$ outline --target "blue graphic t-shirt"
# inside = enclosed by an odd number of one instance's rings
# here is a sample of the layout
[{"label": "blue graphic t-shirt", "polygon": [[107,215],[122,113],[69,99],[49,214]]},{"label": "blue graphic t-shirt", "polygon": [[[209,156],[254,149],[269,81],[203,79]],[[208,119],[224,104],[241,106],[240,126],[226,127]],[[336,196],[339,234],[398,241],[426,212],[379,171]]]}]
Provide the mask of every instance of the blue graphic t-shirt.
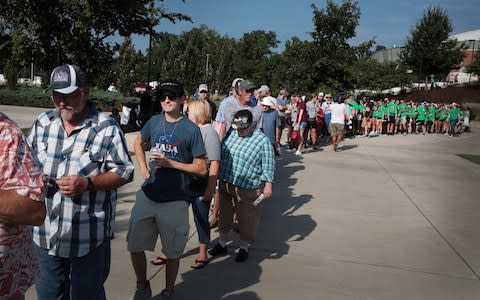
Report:
[{"label": "blue graphic t-shirt", "polygon": [[[178,121],[174,122],[167,122],[163,113],[150,118],[141,131],[142,140],[151,142],[152,147],[158,148],[170,159],[183,163],[192,163],[194,158],[205,155],[206,151],[203,142],[200,130],[198,126],[185,117]],[[175,169],[167,168],[159,168],[150,163],[150,177],[142,184],[142,189],[147,196],[153,201],[158,202],[181,201],[190,201],[194,197],[190,191],[189,186],[192,181],[193,176],[189,174]]]}]

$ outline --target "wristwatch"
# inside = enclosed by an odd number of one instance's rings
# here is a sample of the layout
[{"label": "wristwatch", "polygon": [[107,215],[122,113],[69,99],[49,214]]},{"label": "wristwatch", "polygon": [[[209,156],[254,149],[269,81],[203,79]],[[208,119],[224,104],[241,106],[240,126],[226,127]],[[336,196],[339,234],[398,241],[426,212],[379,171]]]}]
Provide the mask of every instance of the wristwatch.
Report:
[{"label": "wristwatch", "polygon": [[91,178],[92,177],[87,177],[88,184],[87,186],[87,190],[90,191],[94,191],[92,190],[96,187],[95,186]]}]

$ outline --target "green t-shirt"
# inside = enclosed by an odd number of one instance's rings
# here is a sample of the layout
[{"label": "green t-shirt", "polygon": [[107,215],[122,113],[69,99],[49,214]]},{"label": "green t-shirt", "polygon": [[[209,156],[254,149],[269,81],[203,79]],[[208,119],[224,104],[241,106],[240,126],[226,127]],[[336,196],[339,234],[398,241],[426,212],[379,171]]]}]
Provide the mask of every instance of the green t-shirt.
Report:
[{"label": "green t-shirt", "polygon": [[428,121],[434,121],[436,113],[437,108],[434,106],[430,106],[428,110]]},{"label": "green t-shirt", "polygon": [[450,111],[450,113],[448,121],[450,121],[457,120],[458,118],[458,114],[459,116],[460,111],[457,107],[453,107]]},{"label": "green t-shirt", "polygon": [[358,104],[356,109],[357,109],[359,113],[364,113],[365,111],[365,106],[361,104]]},{"label": "green t-shirt", "polygon": [[397,107],[395,103],[391,102],[389,103],[388,103],[387,107],[388,111],[388,115],[391,116],[395,116],[397,113]]},{"label": "green t-shirt", "polygon": [[448,110],[442,107],[443,108],[440,108],[436,111],[437,117],[440,121],[445,121],[448,115]]},{"label": "green t-shirt", "polygon": [[372,114],[372,118],[377,119],[378,117],[378,112],[375,108]]},{"label": "green t-shirt", "polygon": [[387,112],[387,107],[383,105],[380,105],[379,108],[379,113],[378,117],[381,119],[382,119],[386,118]]},{"label": "green t-shirt", "polygon": [[358,109],[358,103],[354,100],[352,100],[351,106],[355,109],[359,110]]},{"label": "green t-shirt", "polygon": [[415,107],[411,107],[409,112],[410,116],[410,118],[415,119],[416,117],[416,109]]},{"label": "green t-shirt", "polygon": [[426,112],[424,107],[423,106],[419,106],[417,109],[417,120],[421,121],[425,121],[426,117]]},{"label": "green t-shirt", "polygon": [[402,117],[406,117],[407,116],[409,111],[408,104],[406,103],[400,103],[399,108],[400,113]]}]

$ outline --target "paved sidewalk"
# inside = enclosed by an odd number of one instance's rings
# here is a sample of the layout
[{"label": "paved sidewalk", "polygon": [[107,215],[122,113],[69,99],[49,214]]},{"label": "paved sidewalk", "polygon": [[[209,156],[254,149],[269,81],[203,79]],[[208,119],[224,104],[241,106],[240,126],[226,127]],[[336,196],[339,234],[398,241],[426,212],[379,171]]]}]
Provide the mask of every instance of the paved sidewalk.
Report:
[{"label": "paved sidewalk", "polygon": [[[293,152],[285,149],[278,160],[273,198],[263,204],[262,218],[258,230],[258,240],[252,247],[249,260],[242,264],[234,263],[234,254],[215,259],[203,270],[193,270],[189,267],[196,255],[196,231],[191,221],[191,237],[178,275],[175,299],[226,299],[230,300],[285,299],[420,299],[480,299],[480,201],[478,184],[480,176],[480,166],[457,156],[456,154],[480,154],[480,125],[474,122],[472,132],[453,138],[443,135],[381,136],[373,138],[347,139],[342,145],[342,152],[334,153],[330,145],[312,153],[310,147],[302,157],[295,156]],[[112,270],[106,285],[108,299],[129,299],[133,291],[135,280],[126,249],[125,238],[130,210],[135,200],[135,194],[142,181],[137,171],[135,182],[121,188],[117,211],[117,237],[112,244]],[[164,268],[148,265],[154,299],[162,299],[157,295],[164,287]],[[237,236],[232,234],[233,241],[229,249],[230,254],[236,249]],[[33,287],[27,294],[26,299],[36,299]],[[126,134],[130,144],[135,134]]]}]

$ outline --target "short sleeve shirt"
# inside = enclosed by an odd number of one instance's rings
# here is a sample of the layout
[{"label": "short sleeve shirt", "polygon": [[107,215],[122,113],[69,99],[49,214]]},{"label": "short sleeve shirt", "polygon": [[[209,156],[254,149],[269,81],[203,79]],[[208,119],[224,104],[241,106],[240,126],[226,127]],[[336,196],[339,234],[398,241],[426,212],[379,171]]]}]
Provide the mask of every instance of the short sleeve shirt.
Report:
[{"label": "short sleeve shirt", "polygon": [[[183,163],[192,163],[194,158],[205,155],[206,153],[200,129],[197,125],[184,116],[180,121],[170,122],[166,121],[164,113],[152,117],[141,130],[141,136],[143,141],[149,141],[153,147],[157,147],[170,159]],[[150,163],[150,177],[142,184],[142,189],[147,197],[153,201],[158,202],[185,201],[193,200],[194,196],[190,193],[189,188],[192,178],[190,174],[171,168],[159,168]]]},{"label": "short sleeve shirt", "polygon": [[237,99],[234,98],[224,106],[224,121],[226,124],[226,130],[228,131],[231,126],[232,120],[235,113],[241,110],[250,110],[253,115],[253,122],[257,128],[261,129],[262,125],[263,109],[259,106],[242,105]]},{"label": "short sleeve shirt", "polygon": [[207,160],[210,161],[217,160],[215,161],[220,161],[221,159],[220,142],[219,137],[217,133],[214,128],[210,125],[206,125],[208,126],[200,127],[200,129],[201,133],[204,144],[206,151]]},{"label": "short sleeve shirt", "polygon": [[[13,190],[22,196],[26,196],[35,201],[43,201],[44,189],[44,179],[43,174],[32,157],[31,150],[26,141],[22,132],[18,129],[17,125],[4,114],[0,112],[0,189],[5,190]],[[37,260],[33,252],[32,243],[31,227],[24,225],[0,224],[0,280],[2,288],[1,293],[2,299],[9,299],[18,291],[25,293],[29,287],[33,284],[34,278],[39,270]]]},{"label": "short sleeve shirt", "polygon": [[297,104],[297,110],[299,115],[301,110],[303,110],[303,111],[300,122],[306,122],[307,120],[307,118],[306,105],[304,101],[299,101]]}]

